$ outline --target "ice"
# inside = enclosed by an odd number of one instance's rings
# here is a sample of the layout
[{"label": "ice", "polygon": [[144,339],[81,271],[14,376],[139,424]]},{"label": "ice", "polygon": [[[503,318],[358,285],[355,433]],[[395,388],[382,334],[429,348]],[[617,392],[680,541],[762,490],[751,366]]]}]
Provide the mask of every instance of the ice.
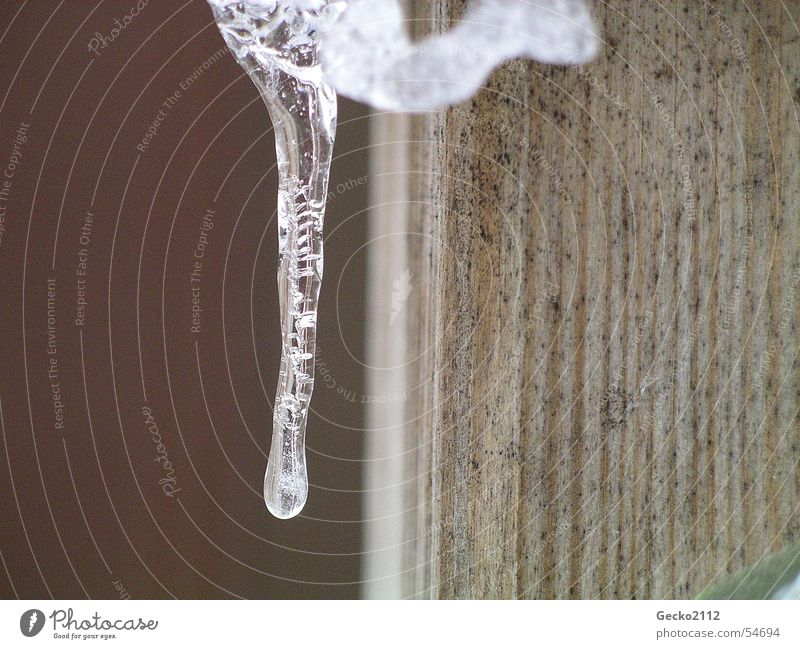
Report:
[{"label": "ice", "polygon": [[504,60],[522,56],[553,64],[581,64],[591,59],[598,51],[598,41],[590,14],[584,2],[574,0],[473,0],[462,19],[448,32],[430,36],[418,42],[410,41],[399,0],[351,0],[338,22],[323,36],[320,50],[326,79],[339,94],[367,103],[379,109],[395,111],[427,111],[458,103],[470,97],[482,86],[493,69]]}]

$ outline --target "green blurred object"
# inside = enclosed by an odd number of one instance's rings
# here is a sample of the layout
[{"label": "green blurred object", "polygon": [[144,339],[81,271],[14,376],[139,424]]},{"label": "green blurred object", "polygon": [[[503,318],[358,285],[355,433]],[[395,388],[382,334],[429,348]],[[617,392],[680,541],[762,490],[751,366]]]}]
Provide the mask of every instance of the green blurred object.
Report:
[{"label": "green blurred object", "polygon": [[800,599],[800,542],[781,551],[763,558],[752,566],[737,573],[706,589],[699,595],[697,599]]}]

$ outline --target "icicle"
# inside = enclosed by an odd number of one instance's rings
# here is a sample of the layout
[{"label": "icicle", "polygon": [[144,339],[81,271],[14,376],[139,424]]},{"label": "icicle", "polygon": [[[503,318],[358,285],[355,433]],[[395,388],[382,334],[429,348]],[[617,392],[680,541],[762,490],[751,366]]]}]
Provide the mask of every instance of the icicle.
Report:
[{"label": "icicle", "polygon": [[313,388],[318,299],[323,271],[323,220],[336,121],[336,94],[323,80],[317,53],[317,37],[339,14],[344,3],[315,0],[233,2],[222,0],[209,0],[226,43],[257,86],[266,104],[274,127],[279,175],[278,217],[279,243],[278,281],[282,332],[282,359],[274,409],[272,441],[264,483],[264,495],[268,510],[278,518],[289,518],[298,514],[305,504],[308,491],[305,451],[305,429]]}]

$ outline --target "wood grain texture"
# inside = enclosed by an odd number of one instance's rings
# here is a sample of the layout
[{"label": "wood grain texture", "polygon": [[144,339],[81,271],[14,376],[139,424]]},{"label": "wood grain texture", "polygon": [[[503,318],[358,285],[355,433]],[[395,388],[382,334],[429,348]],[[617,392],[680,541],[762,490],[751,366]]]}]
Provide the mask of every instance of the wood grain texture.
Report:
[{"label": "wood grain texture", "polygon": [[[798,323],[800,319],[800,121],[800,1],[754,3],[681,1],[631,3],[617,0],[592,4],[606,46],[595,63],[571,70],[516,60],[497,70],[474,100],[443,113],[415,118],[413,128],[409,260],[413,275],[407,345],[412,363],[406,417],[407,528],[405,594],[443,598],[668,598],[693,596],[718,579],[800,538]],[[464,11],[460,0],[417,3],[416,16],[443,30]]]}]

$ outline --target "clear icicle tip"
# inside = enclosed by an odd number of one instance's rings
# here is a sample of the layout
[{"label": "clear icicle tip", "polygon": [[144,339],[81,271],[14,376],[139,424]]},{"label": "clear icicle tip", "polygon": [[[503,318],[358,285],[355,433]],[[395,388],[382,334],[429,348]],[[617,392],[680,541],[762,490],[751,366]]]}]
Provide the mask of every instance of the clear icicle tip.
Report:
[{"label": "clear icicle tip", "polygon": [[271,452],[264,481],[264,495],[266,506],[272,515],[280,519],[287,519],[296,516],[303,508],[306,502],[308,493],[308,482],[304,459],[301,469],[291,470],[282,470],[278,462],[274,462]]}]

